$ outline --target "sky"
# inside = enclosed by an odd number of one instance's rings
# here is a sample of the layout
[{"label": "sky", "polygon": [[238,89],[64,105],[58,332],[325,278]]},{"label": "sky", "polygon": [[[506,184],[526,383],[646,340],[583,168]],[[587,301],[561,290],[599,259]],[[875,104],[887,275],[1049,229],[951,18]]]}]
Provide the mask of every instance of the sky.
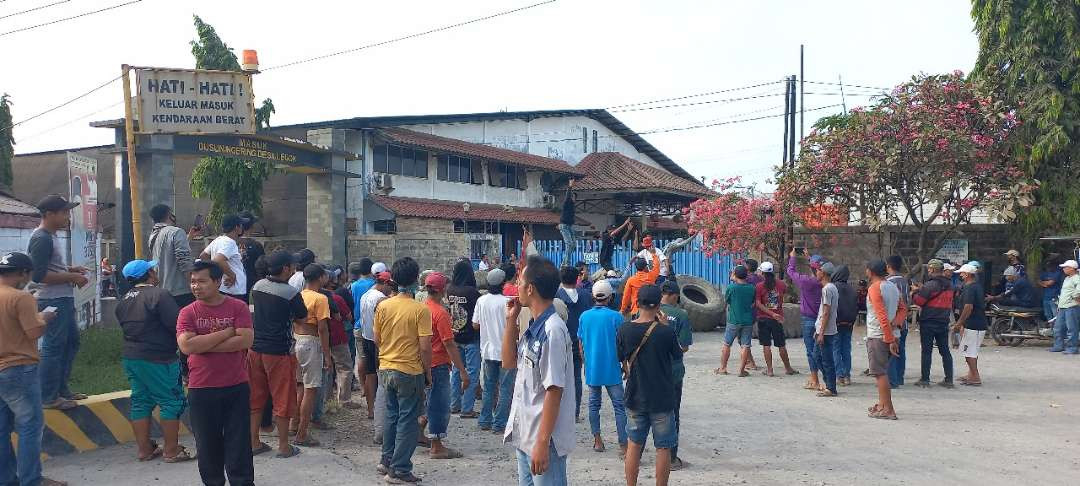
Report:
[{"label": "sky", "polygon": [[[636,132],[730,122],[710,127],[650,134],[645,138],[695,176],[712,180],[738,176],[763,191],[782,155],[783,85],[775,82],[799,71],[799,45],[805,47],[805,131],[819,117],[869,103],[873,94],[919,74],[972,69],[978,51],[968,2],[964,0],[850,1],[562,0],[462,27],[298,65],[265,69],[298,60],[371,44],[540,2],[536,0],[254,1],[144,0],[100,13],[20,32],[7,32],[128,2],[132,0],[71,0],[48,6],[59,0],[0,0],[0,92],[11,95],[16,122],[58,105],[119,75],[121,64],[181,68],[194,68],[189,42],[195,38],[192,15],[200,15],[234,50],[257,49],[263,70],[253,81],[257,101],[270,96],[277,109],[272,125],[366,116],[599,108],[633,104],[637,111],[611,111]],[[88,127],[90,121],[122,117],[122,87],[117,81],[79,100],[15,127],[17,154],[112,143],[112,130]],[[763,84],[772,84],[705,96],[691,96]],[[647,104],[642,102],[689,96],[680,100]],[[845,97],[834,83],[843,79]]]}]

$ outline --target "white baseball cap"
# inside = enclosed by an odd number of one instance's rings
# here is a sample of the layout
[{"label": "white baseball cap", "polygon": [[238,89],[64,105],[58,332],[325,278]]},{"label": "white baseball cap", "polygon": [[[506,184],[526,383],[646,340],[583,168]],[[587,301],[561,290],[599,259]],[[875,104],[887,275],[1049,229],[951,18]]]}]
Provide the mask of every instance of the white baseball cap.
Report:
[{"label": "white baseball cap", "polygon": [[1003,254],[1007,256],[1020,257],[1020,252],[1014,249],[1011,249],[1006,252]]},{"label": "white baseball cap", "polygon": [[377,274],[383,272],[388,271],[386,264],[382,262],[377,262],[372,265],[372,274]]},{"label": "white baseball cap", "polygon": [[943,266],[943,270],[948,271],[955,271],[956,267],[950,263],[946,262]]},{"label": "white baseball cap", "polygon": [[1080,268],[1080,264],[1075,260],[1069,260],[1058,266],[1064,268],[1071,268],[1076,269]]},{"label": "white baseball cap", "polygon": [[965,264],[960,267],[957,271],[958,273],[977,274],[979,270],[974,266],[970,264]]},{"label": "white baseball cap", "polygon": [[1003,274],[1005,276],[1017,276],[1019,273],[1016,268],[1012,266],[1009,266],[1004,269]]},{"label": "white baseball cap", "polygon": [[609,282],[605,280],[600,280],[593,285],[592,290],[592,294],[595,299],[604,299],[610,297],[613,293],[613,288]]},{"label": "white baseball cap", "polygon": [[616,270],[609,270],[606,272],[606,276],[610,278],[616,278],[620,275],[619,274]]},{"label": "white baseball cap", "polygon": [[762,262],[759,266],[759,270],[763,273],[771,273],[774,271],[774,267],[772,263],[765,261],[767,262]]}]

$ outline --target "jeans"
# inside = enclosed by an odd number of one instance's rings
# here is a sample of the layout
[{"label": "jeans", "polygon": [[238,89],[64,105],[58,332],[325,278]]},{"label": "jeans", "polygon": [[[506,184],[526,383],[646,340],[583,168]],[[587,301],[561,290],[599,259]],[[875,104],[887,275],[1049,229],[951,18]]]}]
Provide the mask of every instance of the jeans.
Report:
[{"label": "jeans", "polygon": [[531,457],[526,453],[520,450],[517,450],[519,486],[565,486],[568,484],[567,475],[567,462],[568,456],[558,456],[553,444],[549,446],[549,462],[548,469],[541,475],[532,475],[531,470]]},{"label": "jeans", "polygon": [[1056,297],[1051,299],[1044,299],[1042,304],[1043,308],[1044,318],[1048,321],[1058,316],[1059,310],[1057,306]]},{"label": "jeans", "polygon": [[386,398],[386,417],[384,426],[381,463],[387,466],[388,470],[397,475],[411,474],[413,467],[411,458],[416,448],[419,434],[418,418],[423,407],[424,391],[424,374],[412,375],[391,369],[383,369],[378,372],[385,388]]},{"label": "jeans", "polygon": [[651,429],[654,447],[658,449],[671,449],[677,445],[677,434],[673,412],[658,412],[636,411],[630,408],[628,415],[627,431],[629,440],[637,444],[644,446]]},{"label": "jeans", "polygon": [[[41,446],[44,423],[38,365],[34,364],[12,366],[0,372],[0,484],[25,486],[36,485],[42,479]],[[17,452],[13,449],[10,437],[13,432],[18,434]]]},{"label": "jeans", "polygon": [[581,404],[583,396],[583,380],[582,373],[583,363],[580,351],[580,341],[576,339],[572,339],[572,351],[575,388],[576,398],[575,417],[580,418]]},{"label": "jeans", "polygon": [[[516,370],[509,370],[501,368],[501,361],[484,360],[484,381],[481,412],[477,424],[482,427],[489,426],[496,430],[504,430],[508,420],[513,396],[514,383],[516,378]],[[496,391],[498,389],[498,408],[494,406]]]},{"label": "jeans", "polygon": [[681,379],[675,382],[675,399],[674,418],[675,424],[676,444],[671,450],[671,459],[673,460],[678,457],[678,444],[680,428],[680,414],[683,391],[683,380]]},{"label": "jeans", "polygon": [[1080,306],[1076,306],[1069,308],[1063,308],[1059,309],[1059,316],[1054,327],[1054,343],[1053,350],[1063,350],[1070,353],[1076,353],[1080,347],[1078,345],[1080,330]]},{"label": "jeans", "polygon": [[833,349],[834,363],[836,370],[836,376],[842,378],[850,378],[851,374],[851,354],[853,326],[844,326],[838,325],[835,345]]},{"label": "jeans", "polygon": [[227,473],[230,486],[254,486],[253,460],[251,454],[249,388],[247,382],[222,388],[189,388],[189,418],[196,445],[199,472],[204,486],[225,486]]},{"label": "jeans", "polygon": [[72,297],[37,300],[39,311],[51,306],[56,308],[56,317],[48,324],[40,346],[40,374],[42,399],[43,403],[50,403],[61,397],[72,396],[68,385],[75,357],[78,351],[80,338],[75,316],[74,301]]},{"label": "jeans", "polygon": [[622,383],[614,385],[598,386],[588,386],[590,391],[588,405],[589,419],[591,430],[593,436],[599,436],[601,432],[600,411],[602,403],[602,394],[605,388],[613,407],[616,424],[617,434],[619,444],[625,446],[627,442],[626,427],[626,416],[623,399],[624,399],[624,389]]},{"label": "jeans", "polygon": [[314,422],[322,422],[323,414],[325,410],[325,405],[326,399],[333,387],[334,372],[333,368],[323,370],[322,384],[316,393],[314,409],[313,411],[311,420]]},{"label": "jeans", "polygon": [[953,359],[949,348],[948,335],[948,323],[928,322],[920,322],[921,357],[921,370],[920,381],[929,382],[931,371],[933,349],[936,343],[942,362],[944,370],[944,381],[953,382]]},{"label": "jeans", "polygon": [[821,371],[827,389],[833,393],[837,393],[836,382],[837,374],[834,360],[834,356],[838,334],[823,336],[823,343],[815,346],[814,355],[817,368]]},{"label": "jeans", "polygon": [[576,250],[576,239],[572,229],[569,225],[563,224],[559,224],[558,229],[563,238],[564,244],[563,259],[560,266],[569,266],[574,264],[571,260],[573,252]]},{"label": "jeans", "polygon": [[469,386],[462,391],[460,373],[456,368],[451,368],[450,379],[450,409],[459,410],[464,413],[473,412],[475,407],[475,393],[480,381],[481,358],[478,343],[462,344],[458,343],[457,345],[470,380]]},{"label": "jeans", "polygon": [[816,317],[802,316],[802,333],[808,361],[811,373],[816,373],[819,369],[814,356],[816,344],[814,337],[815,331]]},{"label": "jeans", "polygon": [[898,356],[890,356],[888,370],[889,381],[891,386],[896,387],[904,384],[904,374],[906,366],[906,342],[909,331],[908,327],[906,326],[901,329],[898,344],[899,349]]},{"label": "jeans", "polygon": [[445,439],[450,416],[450,397],[451,393],[450,376],[450,364],[443,364],[431,368],[432,382],[427,394],[427,402],[428,432],[431,438]]}]

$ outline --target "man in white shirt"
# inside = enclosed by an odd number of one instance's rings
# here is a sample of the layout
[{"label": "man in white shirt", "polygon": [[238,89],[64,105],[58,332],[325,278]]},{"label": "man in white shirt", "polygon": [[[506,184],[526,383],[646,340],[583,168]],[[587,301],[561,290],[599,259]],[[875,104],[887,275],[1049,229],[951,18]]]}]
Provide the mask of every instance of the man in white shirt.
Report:
[{"label": "man in white shirt", "polygon": [[654,284],[660,286],[669,277],[669,265],[668,256],[663,252],[657,250],[651,236],[647,236],[642,239],[643,249],[636,255],[647,262],[652,262],[652,256],[654,253],[659,257],[660,271],[659,276]]},{"label": "man in white shirt", "polygon": [[295,254],[294,259],[296,262],[296,268],[298,269],[290,278],[288,283],[299,291],[302,291],[305,287],[306,283],[303,274],[303,270],[310,264],[315,263],[316,257],[315,253],[311,249],[304,248]]},{"label": "man in white shirt", "polygon": [[246,274],[243,266],[242,257],[238,244],[239,238],[243,235],[245,219],[235,214],[227,214],[222,221],[222,229],[223,233],[206,246],[199,259],[212,261],[220,267],[224,273],[220,288],[221,292],[245,302],[249,301],[246,293]]},{"label": "man in white shirt", "polygon": [[[506,305],[509,298],[503,295],[505,272],[497,267],[487,273],[488,292],[477,300],[473,316],[473,324],[480,332],[480,354],[483,361],[483,387],[481,412],[478,418],[478,424],[481,430],[493,430],[497,433],[504,431],[508,419],[516,371],[502,368],[501,350],[503,333],[506,321]],[[495,399],[498,395],[498,409],[495,408]]]},{"label": "man in white shirt", "polygon": [[[354,337],[357,341],[359,359],[364,360],[363,374],[360,374],[359,365],[356,370],[357,376],[361,376],[368,408],[368,419],[375,419],[377,387],[378,355],[374,340],[374,316],[377,305],[389,296],[395,287],[389,272],[384,270],[374,274],[376,284],[362,295],[359,302],[360,306],[357,311],[360,316],[360,328],[354,330]],[[376,433],[376,437],[382,436]]]}]

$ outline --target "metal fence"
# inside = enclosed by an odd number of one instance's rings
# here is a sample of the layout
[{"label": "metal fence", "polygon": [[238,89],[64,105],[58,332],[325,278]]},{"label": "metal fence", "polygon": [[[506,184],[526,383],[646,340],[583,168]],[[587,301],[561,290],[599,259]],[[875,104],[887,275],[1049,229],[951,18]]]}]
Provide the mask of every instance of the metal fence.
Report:
[{"label": "metal fence", "polygon": [[[731,271],[742,257],[737,255],[714,255],[709,257],[701,250],[699,241],[693,241],[672,255],[672,268],[675,274],[688,274],[702,278],[719,288],[725,287],[728,282]],[[577,249],[572,255],[572,262],[586,261],[590,274],[601,267],[597,261],[602,241],[593,239],[577,240]],[[534,242],[538,251],[551,261],[561,264],[564,245],[563,240],[539,240]],[[628,267],[628,263],[634,254],[628,243],[615,248],[612,261],[617,271],[624,272]],[[656,240],[654,243],[658,249],[662,249],[669,240]],[[521,250],[519,241],[517,255]]]}]

